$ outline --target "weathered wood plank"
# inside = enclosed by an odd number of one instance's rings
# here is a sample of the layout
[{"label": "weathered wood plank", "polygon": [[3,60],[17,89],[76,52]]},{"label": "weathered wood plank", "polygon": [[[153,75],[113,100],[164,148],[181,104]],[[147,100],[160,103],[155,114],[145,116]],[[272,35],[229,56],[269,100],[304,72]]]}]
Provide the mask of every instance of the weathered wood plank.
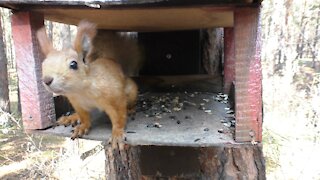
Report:
[{"label": "weathered wood plank", "polygon": [[236,117],[237,121],[236,126],[236,141],[240,142],[253,140],[256,141],[261,141],[262,139],[262,76],[260,54],[261,49],[260,26],[259,22],[260,8],[238,8],[235,12],[234,39],[235,37],[235,87]]},{"label": "weathered wood plank", "polygon": [[[186,94],[184,91],[179,93],[167,92],[158,93],[150,92],[140,93],[137,108],[137,112],[134,119],[128,118],[126,129],[126,143],[133,146],[144,145],[175,146],[201,147],[214,146],[231,146],[242,145],[235,143],[233,136],[233,129],[226,126],[229,122],[226,117],[230,117],[225,108],[229,105],[212,100],[215,94],[197,91],[197,93],[189,91]],[[92,119],[92,126],[89,134],[82,138],[105,141],[111,136],[111,124],[108,118],[101,112],[94,111],[91,115]],[[36,132],[60,135],[70,137],[71,133],[72,127],[59,126],[54,129],[41,130]],[[174,110],[170,102],[175,99],[179,99],[178,101],[183,104],[183,108]],[[161,112],[164,110],[159,107],[163,104],[171,111]],[[159,102],[160,99],[167,99],[167,103]],[[205,112],[200,106],[204,106],[205,109],[210,111]],[[146,103],[145,107],[142,102]]]},{"label": "weathered wood plank", "polygon": [[0,0],[0,6],[4,6],[9,7],[16,9],[30,8],[35,7],[43,7],[47,6],[64,7],[69,6],[93,8],[101,8],[124,7],[153,7],[158,6],[156,7],[163,6],[185,6],[208,5],[249,5],[254,5],[258,4],[263,0],[78,0],[68,1],[64,0],[54,1],[32,0]]},{"label": "weathered wood plank", "polygon": [[44,57],[39,48],[35,33],[37,29],[43,26],[44,19],[42,15],[28,12],[19,12],[12,15],[12,30],[15,49],[17,66],[19,81],[19,87],[21,100],[22,114],[22,118],[25,129],[42,129],[52,125],[52,121],[55,117],[54,105],[52,95],[46,91],[42,84],[41,75],[41,62]]},{"label": "weathered wood plank", "polygon": [[99,28],[106,29],[111,29],[125,31],[138,31],[142,32],[155,31],[163,31],[186,30],[217,27],[231,27],[233,24],[233,15],[232,8],[214,7],[194,7],[160,8],[155,8],[123,9],[74,9],[52,8],[42,8],[32,9],[32,11],[44,13],[46,19],[59,22],[76,25],[81,19],[86,19],[97,24]]}]

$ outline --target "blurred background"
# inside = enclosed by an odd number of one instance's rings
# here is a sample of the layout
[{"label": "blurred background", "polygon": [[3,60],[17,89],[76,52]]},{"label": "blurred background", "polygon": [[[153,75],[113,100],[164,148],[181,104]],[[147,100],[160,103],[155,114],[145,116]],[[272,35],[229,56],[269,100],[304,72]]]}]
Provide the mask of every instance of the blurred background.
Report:
[{"label": "blurred background", "polygon": [[[320,42],[320,0],[264,0],[262,4],[261,18],[262,36],[263,100],[264,121],[263,126],[263,147],[267,170],[267,179],[320,179],[320,154],[320,58],[319,54]],[[0,115],[0,179],[42,179],[67,179],[71,177],[78,179],[104,179],[104,152],[100,141],[79,140],[71,141],[67,138],[26,134],[23,129],[20,115],[18,83],[11,31],[11,24],[10,20],[11,12],[7,9],[0,8],[1,22],[0,31],[0,56],[7,61],[7,69],[0,65],[0,77],[8,77],[8,89],[0,89],[2,92],[9,91],[9,97],[0,101],[9,103],[1,104]],[[74,26],[46,21],[45,23],[49,34],[56,48],[62,48],[63,44],[72,40],[76,30]],[[96,149],[89,155],[83,155],[86,151]]]}]

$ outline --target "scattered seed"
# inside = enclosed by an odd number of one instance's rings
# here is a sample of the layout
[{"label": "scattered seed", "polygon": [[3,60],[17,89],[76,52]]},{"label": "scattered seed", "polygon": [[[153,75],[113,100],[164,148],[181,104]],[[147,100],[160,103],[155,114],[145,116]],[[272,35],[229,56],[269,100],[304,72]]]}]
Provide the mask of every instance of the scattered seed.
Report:
[{"label": "scattered seed", "polygon": [[162,126],[162,125],[156,122],[155,124],[154,122],[154,127],[159,128],[163,127]]},{"label": "scattered seed", "polygon": [[211,113],[213,111],[209,110],[206,110],[203,112],[207,113]]},{"label": "scattered seed", "polygon": [[192,119],[191,116],[185,116],[185,119]]},{"label": "scattered seed", "polygon": [[227,127],[231,127],[231,123],[227,122],[228,123],[223,123],[223,125]]},{"label": "scattered seed", "polygon": [[168,117],[172,120],[176,119],[176,116],[170,116]]},{"label": "scattered seed", "polygon": [[183,102],[187,105],[196,106],[196,104],[189,101],[185,101]]},{"label": "scattered seed", "polygon": [[205,128],[204,131],[209,131],[209,128]]},{"label": "scattered seed", "polygon": [[233,114],[235,112],[233,110],[229,110],[225,112],[228,114]]},{"label": "scattered seed", "polygon": [[204,99],[202,100],[208,103],[209,101],[209,99]]},{"label": "scattered seed", "polygon": [[178,119],[176,123],[178,124],[181,124],[181,121],[179,120]]},{"label": "scattered seed", "polygon": [[196,142],[200,140],[200,138],[198,138],[193,141]]},{"label": "scattered seed", "polygon": [[201,110],[205,110],[205,107],[200,105],[198,109]]},{"label": "scattered seed", "polygon": [[224,123],[229,122],[227,120],[223,119],[220,120],[221,123]]},{"label": "scattered seed", "polygon": [[224,130],[222,129],[218,129],[219,134],[220,133],[224,133]]},{"label": "scattered seed", "polygon": [[134,131],[128,131],[125,133],[137,133]]}]

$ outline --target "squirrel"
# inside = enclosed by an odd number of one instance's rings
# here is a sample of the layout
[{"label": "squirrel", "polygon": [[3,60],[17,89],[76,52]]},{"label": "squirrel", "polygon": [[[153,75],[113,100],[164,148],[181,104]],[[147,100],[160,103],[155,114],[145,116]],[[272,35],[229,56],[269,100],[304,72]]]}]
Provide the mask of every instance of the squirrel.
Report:
[{"label": "squirrel", "polygon": [[137,99],[138,88],[134,81],[123,73],[123,69],[116,59],[97,56],[93,59],[88,58],[92,52],[96,52],[93,41],[97,33],[95,24],[85,21],[81,21],[78,26],[77,32],[73,46],[59,51],[53,48],[51,40],[47,36],[45,28],[43,27],[37,31],[37,37],[42,51],[46,57],[42,63],[42,80],[44,85],[47,90],[56,94],[66,96],[75,110],[74,114],[67,116],[63,116],[58,119],[57,125],[75,125],[79,119],[80,123],[74,129],[71,139],[74,139],[88,133],[91,126],[90,115],[90,110],[96,108],[105,112],[109,117],[112,123],[112,135],[110,140],[112,143],[112,147],[116,147],[116,143],[123,140],[128,111],[134,111],[134,107]]}]

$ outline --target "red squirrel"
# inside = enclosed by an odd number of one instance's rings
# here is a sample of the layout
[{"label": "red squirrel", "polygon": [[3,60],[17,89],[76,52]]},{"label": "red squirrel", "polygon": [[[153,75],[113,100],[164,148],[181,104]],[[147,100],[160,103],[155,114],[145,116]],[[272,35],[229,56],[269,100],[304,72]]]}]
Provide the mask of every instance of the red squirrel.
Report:
[{"label": "red squirrel", "polygon": [[[126,123],[128,111],[133,110],[135,105],[138,90],[137,86],[132,79],[125,75],[121,66],[120,60],[108,58],[105,56],[97,56],[97,49],[102,49],[94,47],[93,41],[97,33],[96,26],[88,21],[81,21],[78,26],[77,32],[73,47],[61,50],[60,51],[53,48],[51,40],[49,40],[44,27],[37,31],[37,35],[39,42],[41,48],[46,57],[42,64],[42,77],[43,83],[47,90],[56,94],[66,96],[75,110],[74,114],[67,116],[63,116],[58,119],[57,124],[67,126],[71,124],[75,124],[79,120],[80,124],[75,127],[71,138],[74,139],[82,136],[88,132],[91,126],[90,115],[90,110],[96,108],[107,113],[112,123],[112,135],[111,140],[114,147],[115,143],[123,138],[124,130]],[[114,56],[116,59],[118,56]]]}]

